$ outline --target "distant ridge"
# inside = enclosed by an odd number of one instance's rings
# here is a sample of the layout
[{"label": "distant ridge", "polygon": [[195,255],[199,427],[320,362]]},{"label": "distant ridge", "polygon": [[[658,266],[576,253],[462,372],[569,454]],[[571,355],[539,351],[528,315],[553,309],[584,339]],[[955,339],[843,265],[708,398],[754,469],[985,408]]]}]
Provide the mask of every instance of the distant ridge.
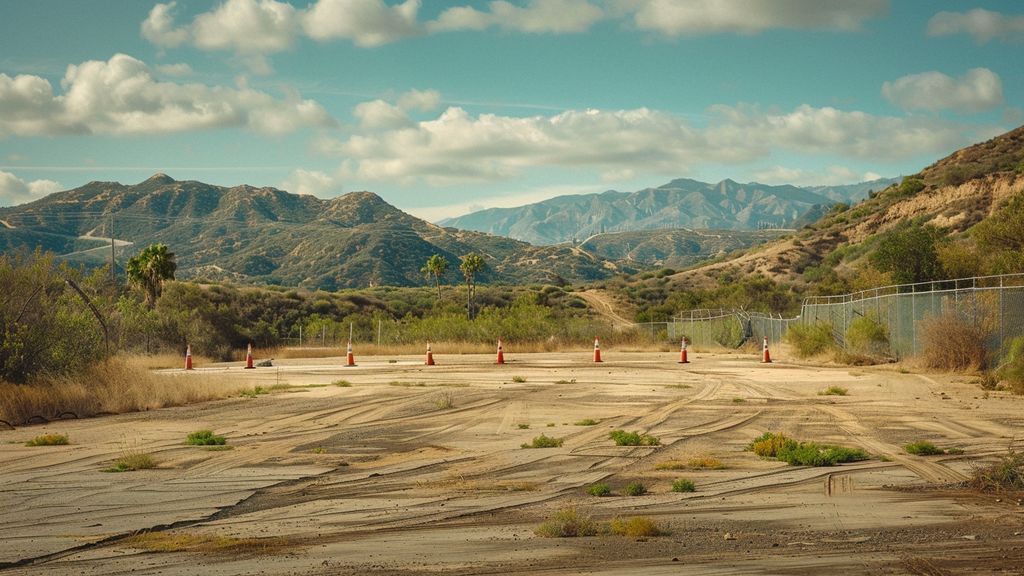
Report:
[{"label": "distant ridge", "polygon": [[765,228],[788,228],[814,220],[834,204],[855,202],[867,198],[869,190],[881,190],[899,179],[882,179],[853,185],[804,187],[785,185],[743,184],[727,179],[715,184],[680,177],[656,188],[649,188],[630,193],[611,190],[602,193],[562,196],[515,208],[492,208],[440,221],[442,225],[506,236],[539,245],[556,244],[573,240],[582,241],[596,233],[683,228],[749,230]]}]

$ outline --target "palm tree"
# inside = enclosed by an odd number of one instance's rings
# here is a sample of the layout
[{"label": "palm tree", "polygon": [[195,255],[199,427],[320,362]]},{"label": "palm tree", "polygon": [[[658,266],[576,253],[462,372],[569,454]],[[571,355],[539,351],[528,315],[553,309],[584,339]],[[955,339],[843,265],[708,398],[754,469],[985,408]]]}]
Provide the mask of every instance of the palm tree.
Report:
[{"label": "palm tree", "polygon": [[475,276],[486,268],[486,263],[481,255],[475,253],[471,253],[461,257],[461,263],[459,268],[465,279],[467,287],[467,309],[468,317],[471,321],[475,315],[474,310],[475,288],[476,290]]},{"label": "palm tree", "polygon": [[447,259],[442,255],[434,254],[427,259],[424,266],[421,270],[428,278],[432,276],[434,280],[437,290],[437,295],[439,301],[441,298],[440,277],[445,274],[449,266]]},{"label": "palm tree", "polygon": [[143,290],[146,304],[150,307],[155,307],[156,301],[162,293],[163,282],[168,279],[173,280],[176,268],[175,254],[169,251],[167,246],[163,244],[152,244],[141,251],[139,255],[129,259],[126,270],[129,283]]}]

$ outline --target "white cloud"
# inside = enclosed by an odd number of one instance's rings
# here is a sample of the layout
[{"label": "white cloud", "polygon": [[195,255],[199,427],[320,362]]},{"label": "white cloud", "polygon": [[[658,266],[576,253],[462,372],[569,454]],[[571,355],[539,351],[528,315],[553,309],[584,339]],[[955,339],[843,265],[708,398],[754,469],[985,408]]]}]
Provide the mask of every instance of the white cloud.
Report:
[{"label": "white cloud", "polygon": [[633,21],[637,28],[654,31],[666,36],[699,35],[718,33],[732,33],[751,34],[774,28],[858,30],[864,21],[885,14],[889,6],[888,0],[856,0],[834,1],[808,0],[760,0],[752,2],[748,0],[627,0],[619,3],[620,11],[634,11]]},{"label": "white cloud", "polygon": [[518,207],[546,200],[557,196],[594,193],[604,191],[604,187],[597,185],[556,185],[523,190],[519,190],[510,194],[501,194],[483,199],[477,199],[473,201],[439,205],[404,208],[407,212],[422,219],[433,222],[491,208],[503,208]]},{"label": "white cloud", "polygon": [[340,186],[331,176],[319,171],[310,171],[302,169],[296,169],[281,185],[282,189],[293,193],[311,195],[323,198],[328,198],[336,196],[340,193]]},{"label": "white cloud", "polygon": [[[423,181],[434,186],[515,178],[537,167],[592,168],[610,180],[629,179],[641,172],[679,174],[706,163],[737,164],[770,157],[775,150],[891,162],[895,162],[923,154],[945,152],[978,135],[965,135],[963,126],[939,119],[888,117],[802,105],[789,112],[766,112],[751,106],[716,106],[709,109],[712,116],[709,126],[698,128],[671,114],[645,108],[618,111],[574,110],[548,116],[511,117],[492,114],[471,115],[460,107],[450,107],[435,118],[384,129],[363,131],[344,140],[322,139],[313,146],[322,153],[346,158],[341,171],[347,178],[408,183]],[[375,101],[375,106],[398,108],[381,101]]]},{"label": "white cloud", "polygon": [[176,7],[176,1],[164,4],[157,3],[151,10],[148,16],[141,26],[141,36],[155,45],[166,48],[177,47],[189,41],[190,33],[188,29],[179,27],[175,25],[173,12]]},{"label": "white cloud", "polygon": [[882,93],[886,99],[904,110],[915,110],[920,109],[933,111],[947,109],[963,112],[981,112],[1000,106],[1003,102],[1002,82],[998,75],[986,68],[970,69],[963,77],[957,79],[936,71],[904,76],[892,82],[885,82],[882,87]]},{"label": "white cloud", "polygon": [[354,108],[353,113],[359,120],[362,128],[371,130],[386,129],[393,129],[412,125],[412,121],[402,109],[383,100],[379,99],[372,101],[360,103]]},{"label": "white cloud", "polygon": [[336,39],[348,39],[358,46],[373,47],[393,42],[400,39],[415,36],[421,34],[421,27],[417,20],[418,11],[421,4],[420,0],[407,0],[403,3],[391,6],[380,0],[318,0],[305,11],[302,16],[303,28],[310,37],[321,42]]},{"label": "white cloud", "polygon": [[845,166],[832,165],[823,170],[809,170],[776,166],[758,171],[753,174],[753,179],[759,183],[775,185],[790,184],[798,186],[828,186],[852,184],[876,180],[881,177],[877,173],[869,172],[859,173]]},{"label": "white cloud", "polygon": [[256,90],[157,81],[145,63],[130,56],[118,53],[108,61],[91,61],[69,66],[61,84],[65,93],[55,96],[49,82],[41,77],[24,75],[13,78],[0,73],[0,136],[79,133],[121,135],[182,132],[216,128],[239,127],[266,134],[281,134],[307,127],[330,126],[335,122],[318,103],[291,95],[281,100]]},{"label": "white cloud", "polygon": [[504,0],[490,1],[488,12],[465,6],[450,8],[441,13],[437,20],[427,24],[432,33],[459,30],[481,30],[494,26],[507,30],[530,33],[577,33],[586,31],[596,22],[604,18],[604,11],[586,0],[529,0],[525,6],[518,6]]},{"label": "white cloud", "polygon": [[417,110],[423,112],[428,112],[437,108],[440,103],[440,93],[434,90],[417,90],[413,89],[401,95],[398,100],[398,106],[402,109],[408,111]]},{"label": "white cloud", "polygon": [[932,36],[944,36],[960,34],[969,34],[979,43],[986,43],[996,39],[1007,41],[1024,41],[1024,15],[1008,15],[979,8],[963,13],[941,11],[930,19],[927,26],[927,35]]},{"label": "white cloud", "polygon": [[11,205],[24,203],[58,191],[63,190],[63,186],[58,182],[43,179],[31,181],[25,181],[8,172],[0,171],[0,205]]}]

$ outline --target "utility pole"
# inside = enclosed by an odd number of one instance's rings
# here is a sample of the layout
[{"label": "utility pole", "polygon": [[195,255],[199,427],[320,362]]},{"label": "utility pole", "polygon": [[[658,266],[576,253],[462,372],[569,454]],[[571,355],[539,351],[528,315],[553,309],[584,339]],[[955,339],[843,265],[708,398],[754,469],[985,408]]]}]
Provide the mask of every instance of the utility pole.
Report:
[{"label": "utility pole", "polygon": [[109,228],[111,252],[111,261],[110,265],[111,279],[112,286],[117,287],[115,253],[114,234],[114,222],[113,213],[110,216]]}]

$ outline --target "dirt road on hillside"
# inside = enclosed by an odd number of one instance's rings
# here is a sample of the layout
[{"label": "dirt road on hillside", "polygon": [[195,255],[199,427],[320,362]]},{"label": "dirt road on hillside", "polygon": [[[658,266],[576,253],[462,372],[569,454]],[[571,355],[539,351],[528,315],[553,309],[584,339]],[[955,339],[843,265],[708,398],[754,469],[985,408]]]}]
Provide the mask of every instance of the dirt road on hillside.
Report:
[{"label": "dirt road on hillside", "polygon": [[[342,368],[343,359],[285,360],[272,369],[242,370],[236,362],[195,372],[277,389],[275,393],[177,408],[0,430],[0,575],[156,574],[190,576],[197,574],[647,574],[889,574],[1018,573],[1024,548],[1024,513],[1016,495],[985,496],[957,487],[975,464],[1024,446],[1024,398],[982,390],[962,377],[908,375],[886,368],[833,368],[759,363],[757,356],[691,354],[691,364],[677,365],[673,354],[619,352],[609,347],[603,364],[592,364],[587,353],[507,354],[508,365],[495,366],[490,355],[437,356],[438,367],[424,367],[420,357],[360,358],[359,367]],[[782,431],[795,438],[862,448],[873,454],[870,460],[828,468],[797,467],[758,458],[747,449],[752,439],[767,431]],[[533,531],[546,518],[568,506],[603,523],[616,517],[646,516],[671,532],[660,537],[539,538]],[[159,468],[118,474],[102,472],[127,446],[158,458]],[[183,445],[186,434],[204,427],[226,436],[231,450],[214,451]],[[659,446],[617,447],[607,435],[613,429],[644,431],[661,439]],[[920,439],[963,450],[963,454],[923,457],[907,455],[901,446]],[[26,448],[25,440],[48,432],[68,434],[69,446]],[[125,537],[152,529],[169,552],[150,552]],[[666,470],[664,463],[714,458],[722,467]],[[521,449],[540,434],[563,439],[559,448]],[[623,487],[634,480],[646,484],[646,496],[625,497]],[[596,482],[607,482],[614,495],[594,498],[586,489]],[[695,482],[696,492],[672,492],[672,482],[683,477]],[[847,396],[819,396],[828,385],[847,388]],[[168,384],[195,374],[171,371]]]},{"label": "dirt road on hillside", "polygon": [[576,293],[582,298],[596,311],[610,321],[614,330],[621,331],[633,328],[636,324],[619,314],[617,305],[614,300],[606,291],[598,290],[588,290]]}]

